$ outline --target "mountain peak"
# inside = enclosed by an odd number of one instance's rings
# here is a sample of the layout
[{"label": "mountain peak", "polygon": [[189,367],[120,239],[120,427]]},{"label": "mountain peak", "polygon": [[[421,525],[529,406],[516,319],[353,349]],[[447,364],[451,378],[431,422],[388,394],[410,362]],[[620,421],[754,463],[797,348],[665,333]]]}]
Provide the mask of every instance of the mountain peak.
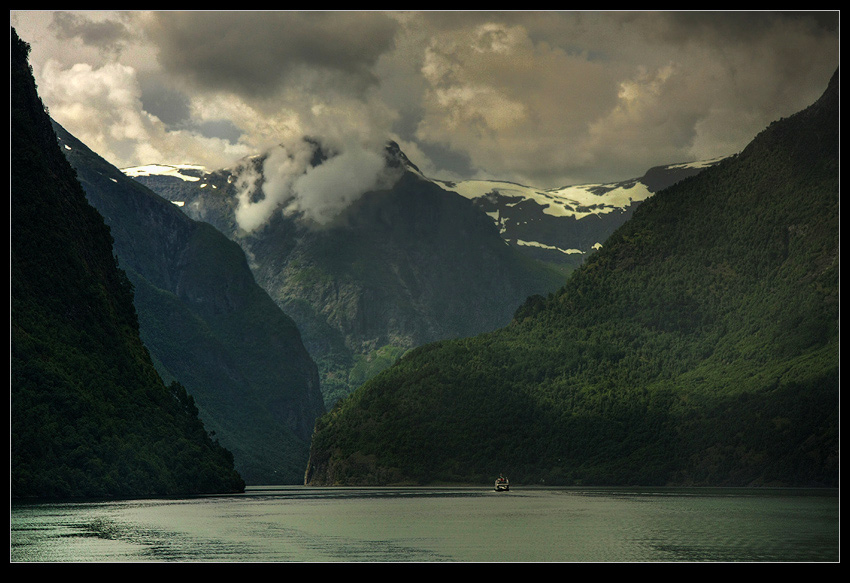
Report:
[{"label": "mountain peak", "polygon": [[389,140],[386,147],[388,162],[389,167],[400,167],[406,169],[410,169],[416,173],[421,175],[421,172],[417,166],[412,162],[408,158],[401,148],[395,141]]}]

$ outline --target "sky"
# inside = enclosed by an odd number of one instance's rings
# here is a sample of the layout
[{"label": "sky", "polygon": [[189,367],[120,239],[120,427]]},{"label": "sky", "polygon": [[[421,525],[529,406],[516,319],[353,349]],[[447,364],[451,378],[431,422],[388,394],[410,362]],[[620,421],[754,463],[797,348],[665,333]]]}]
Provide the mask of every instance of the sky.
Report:
[{"label": "sky", "polygon": [[118,168],[152,164],[198,164],[214,169],[234,167],[243,158],[312,137],[347,155],[338,167],[369,168],[388,140],[394,140],[427,177],[444,180],[497,179],[545,188],[636,178],[653,166],[713,158],[739,152],[765,127],[810,105],[822,94],[839,63],[839,12],[677,12],[539,11],[522,12],[238,11],[17,11],[10,11],[11,25],[31,47],[30,62],[40,95],[53,119]]}]

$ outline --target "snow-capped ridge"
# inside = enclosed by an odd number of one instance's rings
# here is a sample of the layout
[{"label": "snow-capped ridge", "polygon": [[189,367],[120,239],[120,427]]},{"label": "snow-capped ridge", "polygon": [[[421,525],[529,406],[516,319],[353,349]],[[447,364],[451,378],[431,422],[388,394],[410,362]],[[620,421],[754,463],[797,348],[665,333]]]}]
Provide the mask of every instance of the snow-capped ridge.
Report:
[{"label": "snow-capped ridge", "polygon": [[[494,180],[432,181],[446,190],[455,192],[471,200],[496,195],[503,197],[534,201],[542,207],[544,213],[554,216],[569,216],[579,219],[592,215],[621,211],[633,204],[647,199],[658,190],[639,178],[608,183],[592,183],[572,185],[549,189],[542,189],[511,182]],[[684,170],[700,170],[719,163],[725,156],[708,160],[680,163],[657,167],[665,171]]]}]

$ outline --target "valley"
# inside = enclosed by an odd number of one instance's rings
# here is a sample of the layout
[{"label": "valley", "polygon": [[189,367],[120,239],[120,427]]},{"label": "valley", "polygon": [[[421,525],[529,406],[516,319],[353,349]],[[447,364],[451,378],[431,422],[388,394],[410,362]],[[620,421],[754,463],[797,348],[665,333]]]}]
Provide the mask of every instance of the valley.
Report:
[{"label": "valley", "polygon": [[[424,102],[409,121],[374,125],[365,108],[343,114],[352,126],[327,123],[335,108],[287,93],[327,135],[286,128],[249,155],[235,116],[193,126],[143,109],[201,111],[177,86],[127,65],[97,69],[28,63],[32,49],[13,29],[11,74],[10,303],[11,494],[15,500],[74,500],[244,493],[246,485],[373,486],[492,485],[495,475],[510,475],[511,491],[526,486],[832,488],[839,486],[840,384],[839,69],[824,89],[787,117],[782,95],[732,93],[753,102],[734,119],[760,127],[746,144],[721,133],[743,132],[707,105],[724,91],[705,96],[707,109],[667,117],[656,96],[680,107],[704,79],[674,67],[603,84],[608,101],[599,107],[584,142],[555,133],[538,143],[538,112],[507,93],[452,91],[451,59],[430,45],[414,78],[433,84],[429,105],[453,102],[469,133],[442,133]],[[597,176],[622,161],[651,160],[660,152],[718,152],[727,142],[743,146],[730,155],[640,168],[633,177],[541,188],[508,180],[440,179],[419,170],[440,160],[460,176],[492,176],[495,162],[513,176]],[[328,83],[362,106],[378,78],[365,75],[364,84]],[[193,162],[212,153],[211,147],[240,153],[234,164],[212,168]],[[86,142],[56,121],[89,114]],[[497,51],[511,35],[485,35],[475,50]],[[120,168],[108,160],[121,152],[136,165],[143,151],[153,163]],[[56,12],[53,23],[67,32],[85,20]],[[496,150],[496,135],[530,147]],[[376,59],[347,73],[392,68]],[[407,154],[389,127],[412,139]],[[52,118],[39,92],[60,105]],[[120,115],[135,108],[141,114],[133,124]],[[784,112],[762,126],[762,111]],[[76,34],[78,48],[95,39]],[[606,160],[591,170],[576,164]],[[581,53],[587,66],[603,62]],[[263,116],[262,131],[277,127]]]}]

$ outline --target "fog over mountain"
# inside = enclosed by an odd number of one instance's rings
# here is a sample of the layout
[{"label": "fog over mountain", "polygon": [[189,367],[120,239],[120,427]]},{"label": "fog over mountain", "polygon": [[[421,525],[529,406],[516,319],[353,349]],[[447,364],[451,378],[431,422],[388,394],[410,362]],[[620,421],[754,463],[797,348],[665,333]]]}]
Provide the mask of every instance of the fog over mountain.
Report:
[{"label": "fog over mountain", "polygon": [[[352,202],[368,191],[392,187],[402,174],[397,168],[388,168],[383,153],[352,145],[339,152],[327,155],[321,164],[315,164],[316,149],[310,141],[297,140],[270,150],[266,155],[261,172],[254,168],[250,161],[241,163],[234,171],[238,178],[236,195],[238,203],[234,216],[240,229],[248,234],[266,225],[272,213],[283,207],[283,212],[289,215],[300,214],[306,220],[323,225],[333,220]],[[258,196],[258,185],[262,179],[262,197]]]}]

